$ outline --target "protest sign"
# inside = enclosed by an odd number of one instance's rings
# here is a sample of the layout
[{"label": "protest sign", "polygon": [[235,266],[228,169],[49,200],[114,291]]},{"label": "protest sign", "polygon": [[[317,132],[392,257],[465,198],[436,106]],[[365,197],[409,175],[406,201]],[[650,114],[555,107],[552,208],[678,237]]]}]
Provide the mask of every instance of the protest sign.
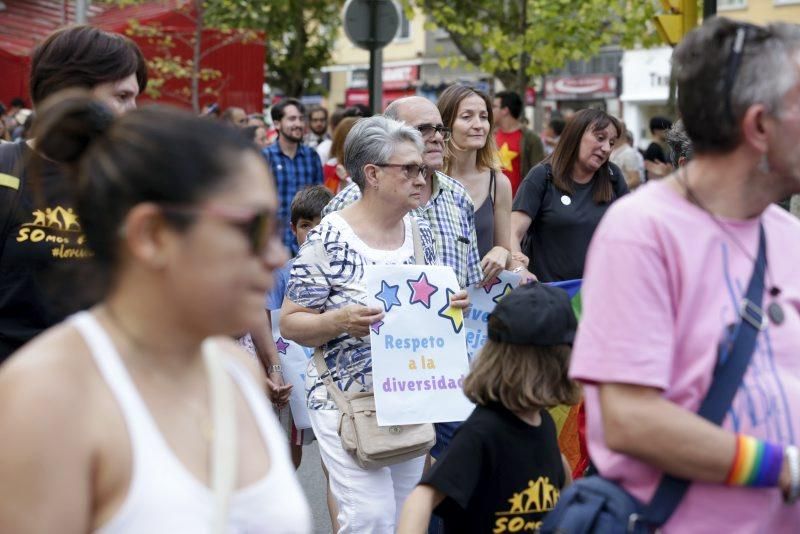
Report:
[{"label": "protest sign", "polygon": [[375,395],[378,423],[382,426],[432,422],[463,421],[471,413],[473,406],[463,393],[462,386],[469,369],[466,353],[464,321],[462,311],[450,307],[450,298],[458,289],[458,282],[451,268],[438,266],[404,265],[390,266],[366,266],[364,281],[367,289],[369,305],[379,307],[385,312],[384,320],[372,325],[370,334],[373,371],[373,387]]},{"label": "protest sign", "polygon": [[497,303],[514,288],[518,286],[520,281],[520,275],[508,271],[503,271],[485,286],[468,288],[468,292],[470,303],[470,307],[464,311],[466,334],[467,351],[470,362],[478,351],[486,342],[488,334],[487,328],[489,315],[493,310]]},{"label": "protest sign", "polygon": [[314,349],[299,345],[295,342],[283,338],[279,330],[280,310],[272,310],[270,314],[272,325],[272,333],[276,346],[283,371],[284,382],[293,386],[289,399],[289,403],[295,425],[298,429],[311,428],[306,400],[305,379],[309,360],[313,357]]}]

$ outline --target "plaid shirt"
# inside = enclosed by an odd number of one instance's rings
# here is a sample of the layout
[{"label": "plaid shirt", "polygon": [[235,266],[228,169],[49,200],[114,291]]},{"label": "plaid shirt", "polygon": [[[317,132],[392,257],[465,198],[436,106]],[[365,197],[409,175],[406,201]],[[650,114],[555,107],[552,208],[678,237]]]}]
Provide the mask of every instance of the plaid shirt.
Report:
[{"label": "plaid shirt", "polygon": [[[474,220],[474,205],[464,187],[454,179],[437,171],[433,177],[433,190],[430,201],[425,205],[410,212],[428,221],[432,229],[436,245],[436,251],[442,265],[450,266],[455,272],[460,285],[466,287],[476,284],[482,280],[483,276],[480,264]],[[362,193],[356,184],[352,183],[336,195],[323,210],[322,216],[342,209],[360,198]],[[468,238],[468,244],[462,241]]]},{"label": "plaid shirt", "polygon": [[278,140],[264,149],[262,153],[269,164],[275,180],[279,200],[278,215],[279,221],[284,225],[283,232],[283,241],[285,246],[290,249],[292,256],[296,255],[299,248],[290,227],[291,204],[296,192],[308,186],[323,183],[323,175],[321,162],[317,153],[312,149],[302,144],[298,145],[295,157],[291,158],[282,152]]}]

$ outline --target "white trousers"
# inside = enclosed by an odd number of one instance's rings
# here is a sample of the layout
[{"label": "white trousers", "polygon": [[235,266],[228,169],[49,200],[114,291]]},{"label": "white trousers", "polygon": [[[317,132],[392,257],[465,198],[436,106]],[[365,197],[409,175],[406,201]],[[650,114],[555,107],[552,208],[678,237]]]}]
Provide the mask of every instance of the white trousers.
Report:
[{"label": "white trousers", "polygon": [[335,410],[309,410],[311,425],[317,439],[322,459],[329,473],[330,488],[338,506],[339,534],[394,534],[398,520],[404,501],[419,481],[424,467],[424,455],[401,463],[377,469],[364,469],[358,466],[352,456],[344,450],[337,432],[339,411]]}]

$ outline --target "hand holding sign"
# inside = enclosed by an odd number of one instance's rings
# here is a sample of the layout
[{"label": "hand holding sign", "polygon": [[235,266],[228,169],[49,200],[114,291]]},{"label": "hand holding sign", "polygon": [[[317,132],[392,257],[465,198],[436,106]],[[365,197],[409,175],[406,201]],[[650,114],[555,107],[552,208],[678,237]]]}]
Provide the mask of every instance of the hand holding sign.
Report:
[{"label": "hand holding sign", "polygon": [[363,306],[359,304],[354,304],[333,311],[334,319],[340,326],[340,331],[348,334],[354,337],[366,337],[369,333],[371,325],[382,320],[384,315],[380,308]]}]

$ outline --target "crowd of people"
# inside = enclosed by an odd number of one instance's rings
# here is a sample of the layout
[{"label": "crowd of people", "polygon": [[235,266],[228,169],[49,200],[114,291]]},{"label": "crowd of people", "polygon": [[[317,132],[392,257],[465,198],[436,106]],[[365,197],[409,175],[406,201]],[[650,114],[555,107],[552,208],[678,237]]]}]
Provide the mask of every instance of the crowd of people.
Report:
[{"label": "crowd of people", "polygon": [[[461,83],[446,88],[435,102],[420,96],[400,97],[377,116],[360,107],[329,110],[286,97],[270,108],[270,120],[239,107],[208,106],[200,116],[164,105],[136,106],[149,81],[145,58],[131,39],[86,25],[58,30],[37,47],[31,58],[30,112],[19,98],[0,117],[0,427],[4,440],[0,477],[0,532],[311,532],[311,513],[295,474],[307,445],[316,439],[326,479],[331,529],[338,533],[505,532],[591,532],[594,516],[578,505],[591,489],[595,513],[637,532],[792,532],[800,519],[800,457],[794,427],[800,425],[800,367],[792,360],[800,339],[800,284],[791,274],[800,250],[800,222],[775,204],[800,191],[800,28],[780,23],[760,27],[715,17],[687,36],[673,53],[680,119],[651,118],[652,144],[641,152],[624,123],[601,108],[552,117],[540,136],[525,126],[520,96],[508,91],[491,95]],[[502,298],[487,319],[487,342],[473,360],[462,389],[476,408],[465,421],[436,421],[433,448],[378,467],[366,464],[343,443],[341,398],[353,399],[374,392],[371,333],[387,312],[368,303],[366,270],[401,265],[443,266],[452,270],[459,287],[447,301],[455,311],[469,308],[468,289],[490,288],[504,271],[519,274],[521,285]],[[300,428],[287,405],[295,387],[286,379],[273,332],[316,353],[306,368],[303,398],[311,428]],[[578,474],[560,449],[558,431],[549,408],[581,405],[578,437],[588,449],[589,469]],[[580,283],[581,316],[560,283]],[[624,518],[609,503],[622,493],[632,509]]]}]

